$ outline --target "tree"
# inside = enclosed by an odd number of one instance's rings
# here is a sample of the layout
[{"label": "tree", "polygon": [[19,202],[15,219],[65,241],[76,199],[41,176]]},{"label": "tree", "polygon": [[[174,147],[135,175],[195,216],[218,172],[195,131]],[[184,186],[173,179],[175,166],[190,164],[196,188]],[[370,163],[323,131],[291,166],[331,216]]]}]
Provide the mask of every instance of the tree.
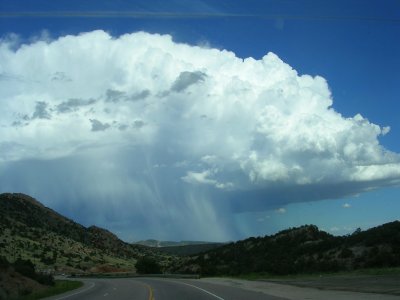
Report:
[{"label": "tree", "polygon": [[156,274],[161,273],[161,269],[159,264],[152,258],[147,256],[146,256],[139,259],[138,260],[135,266],[138,274]]}]

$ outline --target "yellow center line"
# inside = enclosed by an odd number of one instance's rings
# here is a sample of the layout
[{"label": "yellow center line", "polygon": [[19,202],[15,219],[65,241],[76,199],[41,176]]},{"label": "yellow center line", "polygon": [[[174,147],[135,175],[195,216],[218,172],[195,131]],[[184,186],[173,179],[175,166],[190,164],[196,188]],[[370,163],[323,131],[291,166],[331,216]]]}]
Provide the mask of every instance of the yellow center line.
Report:
[{"label": "yellow center line", "polygon": [[148,300],[156,300],[154,299],[153,290],[151,286],[146,284],[147,288],[148,286],[149,292],[149,296]]},{"label": "yellow center line", "polygon": [[138,282],[146,287],[149,291],[149,296],[148,300],[155,300],[152,287],[148,284],[138,281]]}]

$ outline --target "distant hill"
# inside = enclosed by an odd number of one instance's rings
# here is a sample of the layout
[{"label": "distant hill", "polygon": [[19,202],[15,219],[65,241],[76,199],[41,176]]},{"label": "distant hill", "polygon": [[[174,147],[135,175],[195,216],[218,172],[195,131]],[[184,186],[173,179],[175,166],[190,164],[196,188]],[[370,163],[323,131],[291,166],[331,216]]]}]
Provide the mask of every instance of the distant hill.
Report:
[{"label": "distant hill", "polygon": [[151,247],[175,247],[182,246],[195,245],[214,244],[220,244],[222,243],[217,243],[202,241],[161,241],[153,239],[149,239],[145,240],[139,241],[132,243],[146,246]]},{"label": "distant hill", "polygon": [[264,273],[282,275],[288,274],[322,272],[334,272],[344,270],[351,270],[363,268],[400,267],[400,221],[395,221],[364,231],[358,230],[352,235],[337,237],[320,230],[315,225],[308,225],[284,230],[272,236],[254,237],[222,246],[204,253],[187,258],[174,268],[176,272],[197,273],[208,276],[249,274],[250,273]]},{"label": "distant hill", "polygon": [[167,253],[172,255],[185,256],[197,254],[217,248],[225,244],[226,243],[221,243],[198,241],[182,241],[178,242],[170,241],[160,241],[152,239],[147,240],[135,242],[135,244],[143,245],[151,247],[155,247],[161,252]]},{"label": "distant hill", "polygon": [[161,252],[156,249],[139,245],[132,245],[124,242],[111,232],[96,226],[85,227],[63,216],[51,209],[46,207],[38,201],[31,197],[23,194],[7,194],[0,194],[0,256],[11,262],[21,259],[30,259],[38,269],[55,272],[93,272],[134,271],[137,259],[144,256],[149,256],[155,258],[165,270],[176,258]]},{"label": "distant hill", "polygon": [[157,249],[162,252],[174,255],[183,256],[187,256],[199,254],[222,246],[226,244],[222,243],[205,243],[203,244],[195,244],[179,246],[162,247]]}]

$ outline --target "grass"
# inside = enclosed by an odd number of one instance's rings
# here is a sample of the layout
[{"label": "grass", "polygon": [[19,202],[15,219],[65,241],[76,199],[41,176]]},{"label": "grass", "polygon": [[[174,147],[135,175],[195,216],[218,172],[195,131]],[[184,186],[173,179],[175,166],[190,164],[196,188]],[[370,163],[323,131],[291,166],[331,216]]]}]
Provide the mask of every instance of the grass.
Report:
[{"label": "grass", "polygon": [[72,290],[76,289],[82,286],[83,286],[83,282],[78,281],[62,280],[56,280],[55,285],[45,290],[44,290],[27,295],[21,298],[18,299],[23,300],[35,300],[56,295]]}]

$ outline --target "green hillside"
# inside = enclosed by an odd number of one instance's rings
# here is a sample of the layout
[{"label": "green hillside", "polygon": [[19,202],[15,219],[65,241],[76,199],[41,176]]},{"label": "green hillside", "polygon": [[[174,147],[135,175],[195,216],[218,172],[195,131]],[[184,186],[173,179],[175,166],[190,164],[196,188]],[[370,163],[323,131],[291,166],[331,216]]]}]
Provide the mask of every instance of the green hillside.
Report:
[{"label": "green hillside", "polygon": [[48,272],[66,273],[97,272],[121,272],[125,271],[134,272],[137,259],[145,256],[154,257],[166,271],[176,258],[160,252],[155,249],[139,245],[132,245],[124,242],[107,230],[94,226],[87,228],[71,220],[44,206],[36,200],[24,194],[0,194],[0,255],[10,262],[14,262],[18,259],[26,259],[32,261],[37,269]]},{"label": "green hillside", "polygon": [[176,267],[176,272],[199,272],[203,275],[211,276],[222,275],[240,275],[254,273],[279,275],[320,272],[331,272],[355,270],[365,268],[373,268],[396,267],[400,266],[400,221],[395,221],[364,231],[358,230],[351,235],[340,237],[334,236],[320,230],[316,226],[310,225],[285,230],[271,236],[249,238],[214,249],[202,254],[189,257],[180,265]]},{"label": "green hillside", "polygon": [[339,237],[331,235],[312,225],[308,225],[284,230],[274,235],[247,239],[227,244],[199,244],[193,243],[189,245],[157,248],[125,243],[112,233],[95,225],[87,228],[71,220],[44,206],[36,200],[24,194],[0,194],[0,256],[11,263],[20,260],[30,260],[40,272],[70,273],[115,272],[134,272],[137,260],[145,257],[157,262],[163,272],[188,273],[199,273],[203,275],[239,275],[252,273],[281,275],[288,274],[323,272],[331,272],[369,268],[393,267],[400,266],[400,221],[391,222],[365,231],[358,230],[351,235]]}]

